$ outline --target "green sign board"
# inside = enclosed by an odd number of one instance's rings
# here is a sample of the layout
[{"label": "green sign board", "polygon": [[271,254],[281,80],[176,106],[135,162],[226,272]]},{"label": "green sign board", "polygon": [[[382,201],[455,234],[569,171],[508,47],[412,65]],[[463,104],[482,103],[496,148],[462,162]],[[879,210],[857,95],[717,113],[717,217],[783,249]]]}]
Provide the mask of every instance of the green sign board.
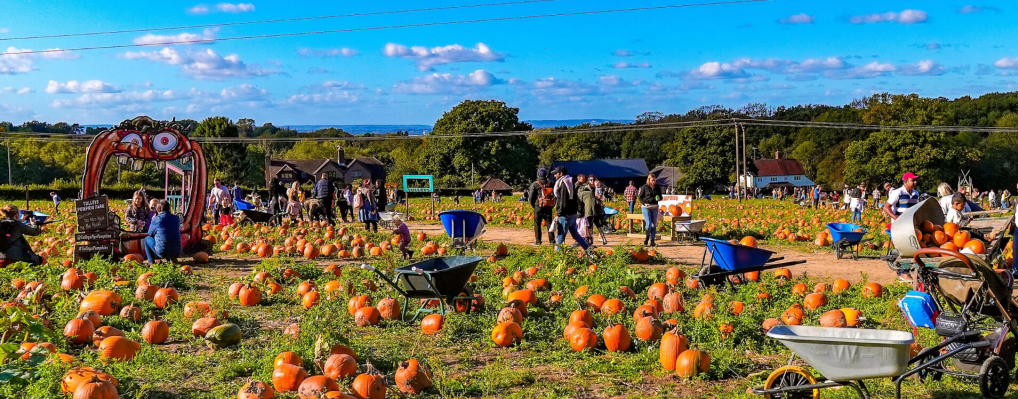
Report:
[{"label": "green sign board", "polygon": [[[404,191],[409,192],[425,192],[429,193],[434,192],[434,184],[432,175],[403,175],[403,185]],[[427,184],[427,187],[420,187],[420,180],[426,180]],[[409,183],[411,181],[415,181],[415,187],[411,187]]]}]

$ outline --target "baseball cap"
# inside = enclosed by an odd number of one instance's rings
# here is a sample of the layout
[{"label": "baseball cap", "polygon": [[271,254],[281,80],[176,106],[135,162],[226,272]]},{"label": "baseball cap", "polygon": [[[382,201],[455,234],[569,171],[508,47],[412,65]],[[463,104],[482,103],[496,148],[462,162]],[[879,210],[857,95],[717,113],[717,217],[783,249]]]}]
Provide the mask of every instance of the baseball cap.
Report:
[{"label": "baseball cap", "polygon": [[552,172],[553,176],[555,174],[563,173],[561,174],[566,174],[568,173],[566,168],[563,166],[558,166],[560,167],[556,167]]},{"label": "baseball cap", "polygon": [[910,179],[917,179],[920,177],[910,172],[908,172],[904,174],[902,178],[903,181]]}]

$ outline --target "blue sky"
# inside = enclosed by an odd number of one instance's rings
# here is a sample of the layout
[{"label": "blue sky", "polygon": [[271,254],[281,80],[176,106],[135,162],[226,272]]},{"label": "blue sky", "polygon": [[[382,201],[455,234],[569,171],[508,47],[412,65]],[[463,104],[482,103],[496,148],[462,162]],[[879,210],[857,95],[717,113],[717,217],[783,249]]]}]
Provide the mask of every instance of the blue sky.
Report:
[{"label": "blue sky", "polygon": [[[523,20],[177,45],[0,56],[0,119],[17,123],[32,119],[90,124],[113,123],[142,114],[159,118],[200,119],[216,114],[284,125],[311,124],[430,124],[462,99],[498,99],[520,108],[522,119],[631,118],[645,111],[678,112],[713,103],[736,107],[755,101],[777,106],[807,103],[845,104],[856,98],[883,91],[950,97],[1016,90],[1013,74],[1018,74],[1017,11],[1012,2],[775,0],[767,2]],[[236,3],[159,1],[20,1],[5,1],[0,38],[318,16],[485,3],[485,0],[352,2],[348,1],[259,1]],[[141,43],[158,43],[180,38],[221,38],[279,33],[371,27],[692,3],[696,1],[658,1],[560,0],[529,4],[228,27],[31,40],[0,40],[0,49],[6,52]]]}]

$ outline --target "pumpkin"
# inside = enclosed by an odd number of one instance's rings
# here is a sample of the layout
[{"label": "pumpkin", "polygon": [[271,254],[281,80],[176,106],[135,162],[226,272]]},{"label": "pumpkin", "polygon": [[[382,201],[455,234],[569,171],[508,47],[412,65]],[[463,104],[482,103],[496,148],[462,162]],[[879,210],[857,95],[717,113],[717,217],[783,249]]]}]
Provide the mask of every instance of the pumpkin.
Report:
[{"label": "pumpkin", "polygon": [[685,285],[688,289],[693,290],[698,289],[700,286],[700,282],[698,279],[692,278],[687,278],[685,281]]},{"label": "pumpkin", "polygon": [[359,399],[385,399],[386,387],[382,376],[367,374],[359,374],[354,380],[352,386],[352,391],[354,396]]},{"label": "pumpkin", "polygon": [[639,339],[644,341],[655,342],[661,338],[664,329],[660,322],[654,316],[644,316],[637,321],[634,328],[635,336]]},{"label": "pumpkin", "polygon": [[118,329],[111,326],[103,326],[96,329],[93,333],[92,339],[94,345],[99,346],[102,341],[106,338],[115,336],[124,337],[125,335],[122,331]]},{"label": "pumpkin", "polygon": [[65,373],[61,381],[61,392],[67,394],[73,394],[80,385],[85,382],[91,380],[93,376],[95,376],[102,380],[110,382],[114,387],[118,386],[118,382],[111,374],[96,370],[90,367],[82,367],[78,368],[74,368]]},{"label": "pumpkin", "polygon": [[826,295],[822,293],[811,293],[805,297],[803,304],[806,310],[814,310],[822,306],[824,306],[828,303],[828,299]]},{"label": "pumpkin", "polygon": [[499,244],[496,250],[496,256],[508,256],[508,247],[504,244]]},{"label": "pumpkin", "polygon": [[583,323],[589,328],[593,326],[593,317],[590,311],[584,309],[580,309],[574,311],[570,314],[569,323],[577,322],[578,321]]},{"label": "pumpkin", "polygon": [[672,292],[665,295],[662,300],[663,311],[667,313],[684,313],[684,300],[680,292]]},{"label": "pumpkin", "polygon": [[298,396],[301,399],[319,399],[328,392],[339,391],[339,386],[334,380],[328,377],[319,375],[306,378],[302,381],[297,390]]},{"label": "pumpkin", "polygon": [[848,325],[845,314],[841,310],[837,309],[833,309],[823,314],[820,319],[820,325],[823,327],[847,327]]},{"label": "pumpkin", "polygon": [[850,288],[851,284],[847,281],[842,279],[838,279],[833,282],[832,288],[832,293],[836,294],[840,293]]},{"label": "pumpkin", "polygon": [[65,326],[63,333],[70,343],[77,345],[84,345],[90,343],[95,329],[92,322],[87,319],[76,319],[69,320]]},{"label": "pumpkin", "polygon": [[666,284],[662,283],[656,283],[651,285],[648,289],[648,299],[661,299],[670,292],[669,288]]},{"label": "pumpkin", "polygon": [[238,392],[237,399],[275,399],[275,393],[271,386],[261,381],[250,381],[242,386]]},{"label": "pumpkin", "polygon": [[740,240],[739,244],[745,246],[754,247],[758,247],[758,243],[755,237],[751,236],[746,236]]},{"label": "pumpkin", "polygon": [[161,309],[165,309],[179,301],[179,295],[177,291],[173,288],[166,287],[168,288],[162,288],[157,291],[153,299],[156,306]]},{"label": "pumpkin", "polygon": [[248,284],[241,287],[238,293],[239,301],[242,306],[255,306],[259,304],[262,298],[262,294],[259,288],[251,284]]},{"label": "pumpkin", "polygon": [[677,329],[663,333],[661,344],[659,350],[659,361],[665,371],[674,371],[678,357],[687,350],[688,344],[688,340],[685,336],[681,334],[680,334]]},{"label": "pumpkin", "polygon": [[780,279],[790,280],[792,277],[792,275],[790,270],[786,268],[782,268],[775,270],[774,274],[775,278]]},{"label": "pumpkin", "polygon": [[745,306],[743,302],[737,301],[733,301],[729,303],[728,312],[735,316],[739,316],[743,311]]},{"label": "pumpkin", "polygon": [[184,316],[189,319],[191,318],[208,315],[211,311],[211,303],[204,301],[191,301],[184,305]]},{"label": "pumpkin", "polygon": [[694,318],[700,320],[708,320],[712,317],[714,306],[712,302],[705,302],[703,301],[698,304],[694,310]]},{"label": "pumpkin", "polygon": [[204,264],[202,263],[207,263],[209,260],[209,255],[205,252],[198,252],[193,255],[193,259],[195,263]]},{"label": "pumpkin", "polygon": [[350,299],[348,303],[348,311],[351,316],[355,315],[357,310],[362,307],[370,305],[370,298],[364,294],[360,296],[355,296]]},{"label": "pumpkin", "polygon": [[522,338],[523,333],[519,324],[512,322],[504,322],[497,325],[493,330],[491,336],[492,339],[497,346],[503,347],[507,347],[519,342]]},{"label": "pumpkin", "polygon": [[779,326],[784,324],[783,322],[777,319],[773,318],[770,318],[765,320],[762,324],[762,328],[764,333],[765,333],[769,331],[774,327]]},{"label": "pumpkin", "polygon": [[229,298],[232,300],[237,299],[239,295],[240,290],[244,287],[244,283],[234,283],[230,285],[228,290]]},{"label": "pumpkin", "polygon": [[793,286],[792,290],[793,294],[794,294],[801,297],[806,295],[807,293],[807,288],[806,284],[802,283],[798,283]]},{"label": "pumpkin", "polygon": [[[354,317],[356,325],[361,327],[376,326],[379,322],[380,314],[376,307],[366,306],[357,310]],[[313,294],[318,294],[314,291],[305,295],[305,301],[307,300],[307,296]],[[304,307],[309,308],[306,303]]]},{"label": "pumpkin", "polygon": [[323,368],[324,375],[335,380],[344,380],[355,375],[357,371],[357,364],[355,359],[351,356],[347,354],[332,354],[327,359]]},{"label": "pumpkin", "polygon": [[166,342],[169,332],[169,325],[164,321],[158,320],[154,320],[146,323],[143,328],[141,333],[143,338],[147,343],[154,344],[161,344]]},{"label": "pumpkin", "polygon": [[588,308],[595,312],[600,312],[601,310],[602,304],[606,301],[605,297],[599,294],[594,294],[587,298],[586,304]]},{"label": "pumpkin", "polygon": [[530,289],[523,289],[521,290],[514,291],[508,296],[507,301],[519,300],[522,302],[533,305],[537,305],[538,303],[537,295]]},{"label": "pumpkin", "polygon": [[230,323],[225,323],[209,330],[205,337],[209,347],[213,349],[218,349],[228,347],[239,343],[242,338],[242,331],[236,324]]},{"label": "pumpkin", "polygon": [[432,386],[431,373],[415,359],[410,359],[401,363],[395,374],[395,379],[398,389],[405,394],[417,394],[426,390]]},{"label": "pumpkin", "polygon": [[602,304],[601,308],[601,312],[606,315],[612,315],[626,311],[625,310],[625,304],[621,300],[612,298],[607,300]]},{"label": "pumpkin", "polygon": [[862,317],[860,311],[854,308],[842,308],[840,309],[845,316],[847,326],[851,327],[855,327],[860,325],[860,324],[865,318]]},{"label": "pumpkin", "polygon": [[681,377],[694,377],[700,373],[704,373],[709,370],[710,358],[707,353],[694,349],[688,349],[681,353],[676,361],[675,372]]},{"label": "pumpkin", "polygon": [[78,385],[73,394],[72,399],[119,399],[117,388],[112,383],[102,379],[97,375],[92,375],[91,379]]},{"label": "pumpkin", "polygon": [[883,288],[880,284],[876,283],[867,283],[863,288],[861,293],[863,298],[869,299],[882,297],[883,293]]},{"label": "pumpkin", "polygon": [[444,322],[444,317],[439,314],[431,314],[422,319],[421,325],[422,331],[426,334],[431,335],[436,334],[442,329]]},{"label": "pumpkin", "polygon": [[80,312],[91,310],[102,316],[106,316],[113,315],[119,308],[122,301],[120,296],[112,291],[102,290],[97,290],[89,293],[82,301],[79,307]]},{"label": "pumpkin", "polygon": [[140,344],[123,336],[111,336],[102,340],[99,345],[99,357],[102,359],[113,359],[125,361],[130,360],[134,357],[141,348]]},{"label": "pumpkin", "polygon": [[382,318],[386,320],[396,320],[400,318],[401,312],[401,306],[399,302],[394,299],[388,297],[383,299],[378,302],[377,308]]},{"label": "pumpkin", "polygon": [[783,312],[781,319],[785,324],[792,325],[801,325],[803,317],[803,310],[793,307],[789,307],[786,311]]},{"label": "pumpkin", "polygon": [[303,367],[304,363],[301,357],[297,353],[290,351],[284,351],[276,356],[273,362],[273,366],[277,367],[282,364],[289,364],[301,367]]},{"label": "pumpkin", "polygon": [[194,336],[200,338],[205,337],[210,330],[220,325],[220,321],[214,317],[202,317],[197,320],[192,324],[191,331]]},{"label": "pumpkin", "polygon": [[623,352],[629,349],[631,342],[631,337],[629,331],[624,325],[617,323],[610,323],[603,332],[602,336],[607,350],[611,352]]},{"label": "pumpkin", "polygon": [[570,347],[575,351],[580,352],[589,349],[594,349],[597,345],[598,341],[598,337],[590,328],[582,327],[578,327],[572,331],[572,332],[567,338],[569,341]]},{"label": "pumpkin", "polygon": [[669,285],[678,285],[680,281],[684,280],[686,276],[685,272],[677,268],[673,267],[667,270],[666,275],[666,280]]},{"label": "pumpkin", "polygon": [[272,383],[275,390],[281,392],[292,392],[297,390],[303,380],[307,378],[307,373],[302,367],[289,364],[282,364],[274,368],[272,375]]}]

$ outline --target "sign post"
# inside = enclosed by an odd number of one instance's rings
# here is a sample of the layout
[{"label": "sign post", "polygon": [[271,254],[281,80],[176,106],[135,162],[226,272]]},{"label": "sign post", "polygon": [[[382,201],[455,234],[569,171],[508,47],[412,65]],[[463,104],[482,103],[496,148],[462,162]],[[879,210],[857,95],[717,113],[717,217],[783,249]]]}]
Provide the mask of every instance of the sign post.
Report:
[{"label": "sign post", "polygon": [[75,200],[77,233],[75,236],[74,261],[89,259],[97,255],[104,255],[112,257],[115,247],[120,244],[116,232],[110,229],[108,197],[103,196],[86,199]]},{"label": "sign post", "polygon": [[[434,184],[432,175],[403,175],[403,186],[406,193],[406,200],[407,204],[406,209],[406,215],[410,216],[409,197],[409,192],[421,192],[434,193]],[[427,187],[410,187],[409,182],[412,181],[419,181],[423,180],[427,182]],[[432,206],[432,216],[434,216],[435,210],[435,203],[434,196],[431,196]]]}]

